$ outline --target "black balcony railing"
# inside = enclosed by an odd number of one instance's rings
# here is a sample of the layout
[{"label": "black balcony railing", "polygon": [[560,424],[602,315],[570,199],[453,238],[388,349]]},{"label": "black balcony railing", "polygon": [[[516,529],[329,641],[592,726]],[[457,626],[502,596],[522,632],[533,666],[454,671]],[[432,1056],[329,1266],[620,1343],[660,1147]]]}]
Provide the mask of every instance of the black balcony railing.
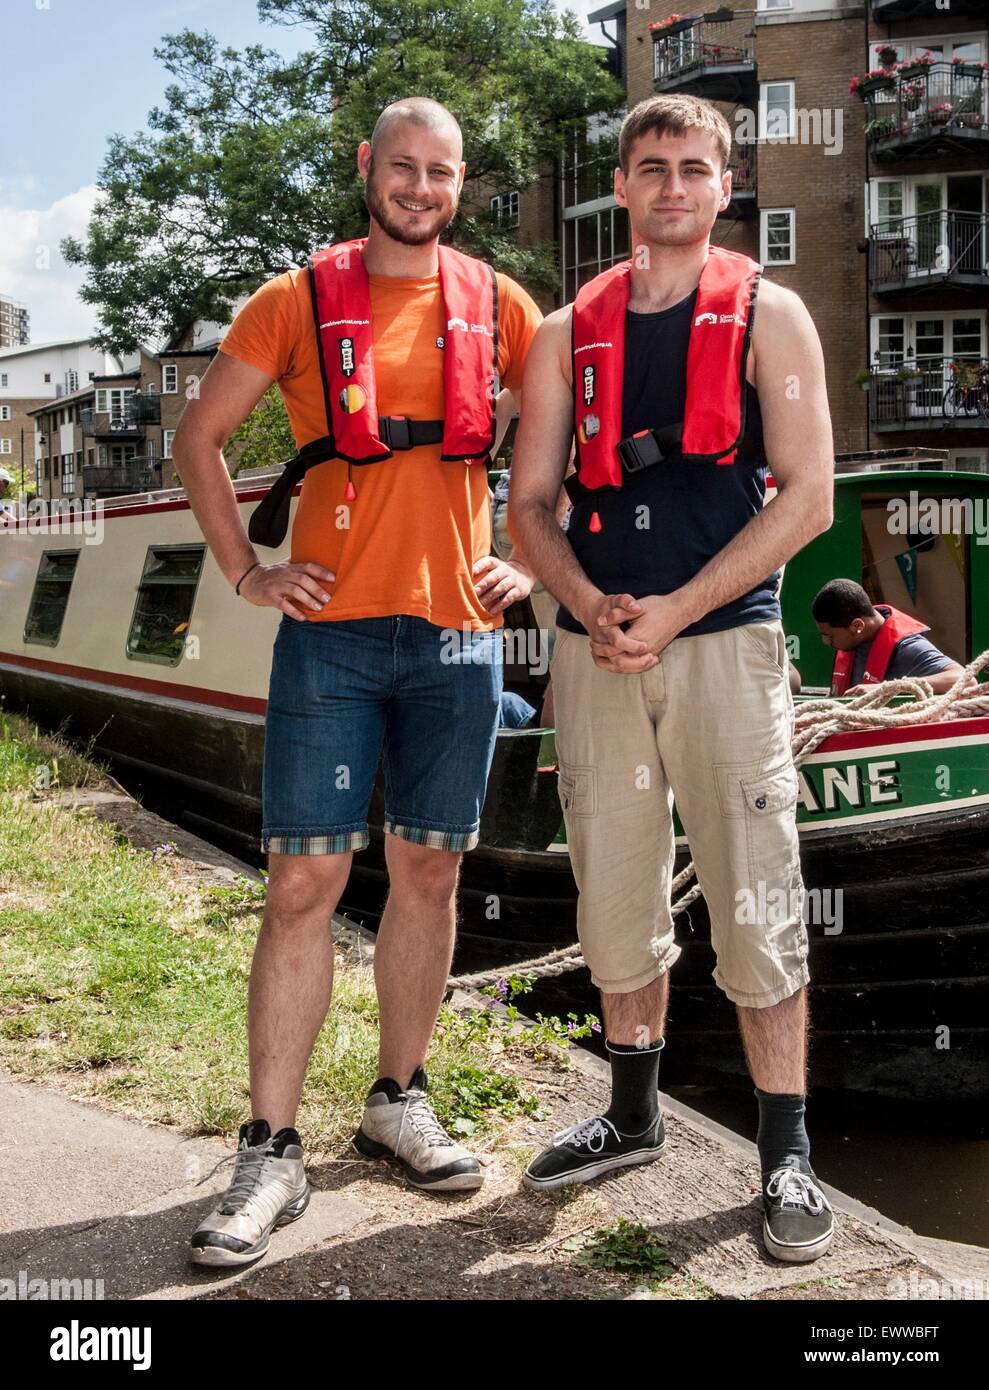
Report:
[{"label": "black balcony railing", "polygon": [[91,410],[82,410],[81,415],[82,434],[97,438],[133,438],[143,436],[143,424],[132,412],[95,412]]},{"label": "black balcony railing", "polygon": [[659,91],[692,90],[711,99],[735,99],[750,87],[754,90],[756,77],[756,60],[753,24],[754,11],[736,12],[727,9],[696,18],[679,20],[670,25],[660,24],[651,31],[655,49],[655,84]]},{"label": "black balcony railing", "polygon": [[869,81],[864,97],[867,109],[866,134],[875,157],[880,158],[931,156],[941,152],[980,152],[989,148],[989,76],[979,63],[934,62],[926,64],[902,64],[885,79]]},{"label": "black balcony railing", "polygon": [[876,223],[870,229],[869,260],[869,279],[872,290],[878,293],[948,284],[989,287],[989,215],[953,210],[942,210]]},{"label": "black balcony railing", "polygon": [[161,483],[160,461],[149,456],[136,456],[119,465],[85,465],[82,470],[83,492],[87,495],[105,496],[148,491],[160,487]]},{"label": "black balcony railing", "polygon": [[977,428],[989,432],[989,422],[980,408],[980,400],[986,399],[983,388],[979,385],[984,373],[989,373],[989,361],[972,356],[963,358],[920,358],[913,367],[900,369],[877,367],[871,371],[869,386],[869,405],[870,427],[875,430]]},{"label": "black balcony railing", "polygon": [[160,396],[156,394],[143,394],[136,392],[128,398],[127,413],[140,424],[152,423],[157,424],[161,422],[161,407]]}]

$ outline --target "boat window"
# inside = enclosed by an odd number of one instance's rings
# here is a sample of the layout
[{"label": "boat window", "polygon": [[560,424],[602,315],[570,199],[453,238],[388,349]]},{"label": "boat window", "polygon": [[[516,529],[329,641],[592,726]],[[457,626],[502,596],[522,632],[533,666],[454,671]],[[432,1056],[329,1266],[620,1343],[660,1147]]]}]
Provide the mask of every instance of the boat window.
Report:
[{"label": "boat window", "polygon": [[59,641],[79,554],[78,550],[44,552],[40,562],[24,630],[24,642],[55,646]]},{"label": "boat window", "polygon": [[177,665],[182,657],[205,553],[204,545],[150,546],[146,559],[127,643],[127,656],[134,659]]}]

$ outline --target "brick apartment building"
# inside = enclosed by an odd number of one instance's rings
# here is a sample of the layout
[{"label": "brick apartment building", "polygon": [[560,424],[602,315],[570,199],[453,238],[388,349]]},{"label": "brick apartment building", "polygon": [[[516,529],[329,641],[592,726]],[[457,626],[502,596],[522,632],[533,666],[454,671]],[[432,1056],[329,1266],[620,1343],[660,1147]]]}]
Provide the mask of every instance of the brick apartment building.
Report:
[{"label": "brick apartment building", "polygon": [[[110,497],[179,485],[171,465],[172,442],[191,389],[204,374],[217,349],[218,340],[201,341],[202,335],[194,330],[158,354],[142,347],[130,371],[94,375],[86,386],[29,411],[35,426],[35,479],[39,498]],[[235,460],[237,449],[228,447],[224,452],[229,462]]]},{"label": "brick apartment building", "polygon": [[[713,241],[763,261],[768,277],[798,292],[815,320],[824,347],[836,452],[909,445],[946,448],[954,463],[989,469],[989,429],[969,394],[953,389],[987,362],[986,315],[989,304],[989,85],[986,0],[951,0],[947,10],[933,0],[870,0],[864,5],[831,0],[761,0],[675,18],[672,0],[620,0],[589,15],[609,46],[630,107],[656,92],[691,93],[717,102],[737,135],[732,154],[734,197],[714,228]],[[563,162],[557,206],[563,303],[572,299],[579,285],[629,254],[627,217],[611,196],[617,128],[592,120]],[[850,81],[873,70],[882,72],[874,91],[849,91]]]}]

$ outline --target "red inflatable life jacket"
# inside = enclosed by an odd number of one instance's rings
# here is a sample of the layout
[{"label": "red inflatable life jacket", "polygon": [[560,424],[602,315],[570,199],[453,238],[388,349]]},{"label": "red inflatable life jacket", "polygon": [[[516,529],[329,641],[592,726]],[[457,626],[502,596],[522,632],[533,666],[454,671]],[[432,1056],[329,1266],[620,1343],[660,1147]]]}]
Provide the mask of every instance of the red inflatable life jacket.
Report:
[{"label": "red inflatable life jacket", "polygon": [[[444,245],[437,248],[445,330],[438,346],[443,349],[444,420],[431,420],[378,416],[374,360],[370,284],[362,254],[366,237],[326,247],[309,258],[308,267],[328,434],[301,447],[251,516],[248,533],[254,543],[274,547],[285,538],[293,489],[311,467],[338,457],[351,465],[366,465],[390,459],[394,452],[441,442],[443,461],[487,462],[496,434],[494,391],[498,353],[497,279],[492,266]],[[349,470],[344,500],[351,501],[357,495]]]},{"label": "red inflatable life jacket", "polygon": [[[624,440],[621,435],[625,316],[630,294],[632,261],[625,262],[605,271],[580,289],[573,305],[572,338],[575,437],[578,491],[622,487],[623,470],[634,471],[656,464],[678,449],[685,461],[733,464],[745,430],[745,372],[762,266],[747,256],[712,245],[698,284],[687,355],[685,420],[657,430],[644,430]],[[602,528],[596,511],[589,522],[592,532]]]},{"label": "red inflatable life jacket", "polygon": [[[871,644],[861,684],[879,683],[884,680],[895,647],[907,635],[930,632],[930,627],[888,605],[876,605],[876,611],[889,614]],[[855,659],[855,649],[836,652],[834,663],[830,696],[843,695],[849,687]]]},{"label": "red inflatable life jacket", "polygon": [[[356,465],[389,459],[392,451],[388,440],[382,438],[377,411],[369,278],[361,254],[366,238],[330,246],[314,254],[309,262],[314,310],[330,433],[336,442],[336,456]],[[443,460],[486,460],[494,441],[494,383],[497,365],[497,283],[492,266],[442,245],[438,249],[441,293],[444,307],[444,383]]]}]

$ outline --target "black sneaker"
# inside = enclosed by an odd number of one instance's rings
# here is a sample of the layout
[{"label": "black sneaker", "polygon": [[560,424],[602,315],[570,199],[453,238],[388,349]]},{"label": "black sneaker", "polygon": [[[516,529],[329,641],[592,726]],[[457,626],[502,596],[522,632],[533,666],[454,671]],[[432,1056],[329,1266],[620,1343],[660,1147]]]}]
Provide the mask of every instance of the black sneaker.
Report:
[{"label": "black sneaker", "polygon": [[661,1155],[666,1143],[664,1122],[661,1113],[646,1130],[634,1136],[619,1132],[605,1116],[599,1116],[583,1121],[558,1134],[551,1145],[532,1161],[523,1175],[523,1183],[533,1190],[551,1190],[570,1184],[587,1182],[612,1171],[653,1161]]},{"label": "black sneaker", "polygon": [[765,1216],[763,1234],[766,1250],[776,1259],[791,1262],[810,1262],[824,1254],[831,1244],[835,1227],[833,1210],[809,1166],[797,1156],[791,1156],[765,1176],[763,1194]]}]

